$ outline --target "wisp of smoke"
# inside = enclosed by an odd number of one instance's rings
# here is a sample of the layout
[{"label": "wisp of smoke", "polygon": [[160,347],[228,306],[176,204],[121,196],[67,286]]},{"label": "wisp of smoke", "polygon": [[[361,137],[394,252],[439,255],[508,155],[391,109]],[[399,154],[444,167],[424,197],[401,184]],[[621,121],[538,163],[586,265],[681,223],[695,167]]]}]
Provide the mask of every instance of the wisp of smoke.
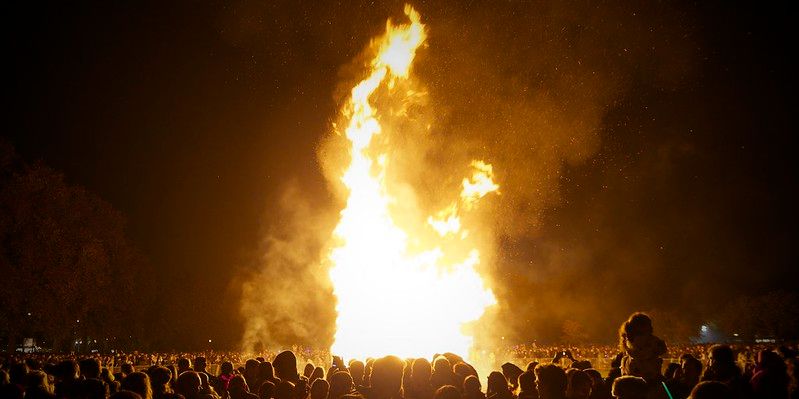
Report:
[{"label": "wisp of smoke", "polygon": [[[692,69],[690,29],[684,23],[686,16],[666,5],[645,3],[632,10],[628,4],[568,4],[557,2],[495,4],[484,8],[442,4],[419,8],[430,29],[428,47],[419,52],[415,73],[417,77],[407,88],[420,94],[402,108],[386,110],[379,116],[398,133],[380,139],[389,141],[389,189],[396,200],[395,211],[424,217],[441,209],[458,189],[472,159],[482,159],[493,165],[502,194],[469,216],[482,251],[481,270],[497,296],[499,304],[482,322],[491,323],[490,335],[477,335],[479,345],[492,346],[501,334],[529,338],[536,324],[568,319],[582,319],[587,324],[595,323],[596,313],[570,298],[568,285],[553,276],[554,285],[549,287],[541,281],[590,258],[590,254],[578,247],[564,254],[564,243],[545,243],[536,254],[517,246],[538,241],[548,212],[560,204],[565,168],[582,165],[598,151],[606,114],[634,85],[649,85],[669,91]],[[337,214],[303,205],[303,193],[291,188],[286,194],[283,221],[268,235],[263,268],[245,279],[242,312],[246,320],[245,346],[250,347],[258,342],[282,345],[309,342],[322,347],[332,340],[335,316],[334,302],[324,261]],[[319,161],[333,191],[341,198],[340,171],[345,163],[342,138],[327,133],[319,148]],[[343,70],[352,71],[342,88],[361,78],[364,55]],[[567,330],[581,330],[570,320],[566,320]]]}]

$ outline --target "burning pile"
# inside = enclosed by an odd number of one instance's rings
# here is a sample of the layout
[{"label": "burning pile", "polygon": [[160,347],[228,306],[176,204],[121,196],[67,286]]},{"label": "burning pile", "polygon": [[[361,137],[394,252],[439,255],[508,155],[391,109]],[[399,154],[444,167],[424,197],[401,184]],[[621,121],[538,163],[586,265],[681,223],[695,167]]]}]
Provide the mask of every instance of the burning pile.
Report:
[{"label": "burning pile", "polygon": [[[346,124],[342,133],[348,138],[350,160],[341,179],[348,191],[346,206],[341,212],[341,218],[333,233],[333,248],[329,256],[331,278],[338,303],[335,340],[331,352],[346,358],[361,358],[391,354],[403,357],[428,357],[435,353],[448,351],[467,357],[473,340],[463,329],[464,325],[480,318],[488,307],[496,303],[493,293],[485,284],[475,268],[481,258],[478,250],[474,248],[454,254],[445,252],[440,245],[426,242],[424,250],[416,251],[409,247],[409,238],[423,236],[422,232],[405,231],[398,222],[411,215],[396,214],[389,206],[395,201],[387,191],[386,172],[389,162],[386,152],[376,148],[373,138],[379,135],[400,134],[381,123],[381,113],[369,99],[380,89],[387,91],[390,102],[400,104],[415,93],[397,89],[397,82],[410,78],[410,70],[417,50],[426,40],[426,30],[414,8],[406,5],[405,12],[410,24],[394,25],[388,20],[386,33],[375,41],[376,51],[366,78],[356,85],[342,111]],[[460,198],[442,211],[428,218],[424,228],[433,230],[439,239],[456,240],[468,248],[468,231],[462,228],[460,214],[473,208],[480,199],[499,188],[493,180],[492,166],[478,160],[472,162],[473,174],[463,180]],[[450,263],[444,259],[460,259]]]}]

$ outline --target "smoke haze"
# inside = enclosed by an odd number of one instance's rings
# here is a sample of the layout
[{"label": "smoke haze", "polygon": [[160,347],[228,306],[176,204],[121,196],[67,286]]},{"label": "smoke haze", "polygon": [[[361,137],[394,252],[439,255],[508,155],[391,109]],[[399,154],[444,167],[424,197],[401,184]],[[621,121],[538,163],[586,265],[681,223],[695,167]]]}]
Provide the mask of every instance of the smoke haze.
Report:
[{"label": "smoke haze", "polygon": [[[463,217],[482,253],[480,268],[500,303],[484,320],[482,344],[504,336],[506,342],[611,341],[620,322],[634,310],[653,311],[656,332],[669,341],[686,338],[723,314],[746,314],[728,304],[780,302],[783,297],[752,299],[782,289],[797,295],[797,234],[794,100],[798,65],[791,55],[794,14],[787,4],[712,2],[416,1],[429,35],[414,65],[413,96],[402,108],[381,110],[381,121],[393,127],[382,139],[391,160],[389,189],[397,200],[392,206],[411,230],[451,202],[475,158],[492,164],[501,193],[489,195]],[[326,347],[332,340],[335,316],[325,257],[345,196],[337,178],[347,161],[344,144],[332,127],[352,85],[363,77],[370,39],[383,33],[387,17],[402,22],[403,1],[287,1],[236,0],[228,2],[16,2],[8,6],[10,124],[2,134],[28,164],[40,161],[64,174],[68,182],[97,194],[127,216],[129,237],[151,262],[155,299],[143,331],[153,331],[150,349],[177,350],[251,348],[307,343]]]},{"label": "smoke haze", "polygon": [[[443,208],[459,190],[461,181],[468,173],[471,160],[480,159],[493,164],[501,192],[468,217],[477,230],[483,252],[482,269],[500,302],[484,320],[494,326],[489,336],[477,337],[486,345],[501,335],[521,340],[560,340],[564,323],[578,321],[580,327],[602,325],[609,332],[591,334],[591,338],[608,338],[623,315],[647,304],[635,301],[645,290],[612,296],[613,300],[586,306],[586,301],[609,292],[622,292],[635,279],[652,280],[658,269],[651,248],[613,248],[619,244],[598,234],[585,243],[563,234],[552,234],[547,216],[563,205],[563,192],[578,180],[572,171],[609,168],[595,159],[608,133],[608,115],[625,102],[631,87],[642,86],[665,93],[679,86],[693,72],[695,43],[689,16],[664,4],[648,4],[632,10],[623,5],[549,3],[514,3],[485,7],[419,7],[430,35],[426,46],[416,57],[413,80],[401,88],[419,93],[400,110],[382,108],[379,96],[374,100],[384,126],[390,126],[389,133],[378,137],[388,143],[390,193],[398,200],[394,210],[419,221]],[[323,210],[304,207],[301,203],[306,194],[294,186],[283,207],[287,223],[280,225],[280,240],[270,236],[261,273],[246,278],[242,313],[247,321],[246,343],[256,338],[279,343],[329,341],[334,317],[324,258],[333,223],[319,224],[319,220],[336,220],[335,213],[322,215]],[[339,135],[327,132],[320,141],[319,164],[338,203],[324,211],[340,209],[346,196],[338,181],[347,158],[345,140]],[[333,96],[340,105],[353,84],[364,75],[364,62],[372,55],[367,48],[339,71],[340,82]],[[612,271],[597,271],[600,281],[587,277],[595,272],[598,254],[618,250]],[[599,212],[588,216],[594,224],[612,218]],[[277,291],[270,296],[256,289],[261,281]],[[290,321],[296,307],[312,319]],[[400,4],[385,16],[396,18]],[[288,324],[290,334],[276,340]],[[361,37],[364,47],[372,37]]]}]

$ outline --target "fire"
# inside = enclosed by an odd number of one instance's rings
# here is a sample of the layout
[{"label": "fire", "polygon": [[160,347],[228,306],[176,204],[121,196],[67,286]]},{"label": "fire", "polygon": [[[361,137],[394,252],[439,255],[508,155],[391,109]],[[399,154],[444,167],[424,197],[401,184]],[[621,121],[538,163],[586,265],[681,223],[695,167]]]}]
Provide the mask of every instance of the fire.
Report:
[{"label": "fire", "polygon": [[472,166],[476,169],[471,178],[464,178],[462,183],[463,189],[461,196],[467,205],[471,206],[477,201],[489,193],[498,190],[499,186],[492,181],[493,173],[493,166],[482,161],[473,161]]},{"label": "fire", "polygon": [[[480,260],[479,250],[470,249],[454,255],[447,252],[447,258],[461,259],[453,263],[444,261],[445,250],[426,242],[426,249],[417,253],[409,248],[409,237],[422,237],[421,232],[408,232],[397,226],[396,219],[410,215],[393,215],[389,209],[393,199],[386,189],[386,154],[377,154],[371,139],[392,129],[381,124],[378,111],[369,99],[382,85],[389,90],[390,100],[400,102],[411,93],[392,90],[399,79],[408,79],[416,52],[426,39],[426,31],[419,14],[406,4],[405,11],[409,24],[394,25],[389,19],[385,35],[375,41],[377,52],[370,65],[369,75],[354,87],[342,113],[346,121],[345,135],[349,142],[350,161],[341,179],[348,190],[348,197],[339,222],[333,233],[334,245],[329,256],[331,277],[337,302],[336,338],[330,352],[348,358],[361,358],[391,354],[406,357],[426,357],[448,351],[467,357],[473,340],[463,329],[464,325],[480,318],[488,307],[496,303],[495,297],[475,269]],[[427,227],[437,232],[441,238],[465,240],[468,232],[462,229],[459,211],[473,208],[477,201],[499,187],[494,183],[492,166],[482,161],[474,161],[472,177],[464,179],[460,199],[427,221]]]}]

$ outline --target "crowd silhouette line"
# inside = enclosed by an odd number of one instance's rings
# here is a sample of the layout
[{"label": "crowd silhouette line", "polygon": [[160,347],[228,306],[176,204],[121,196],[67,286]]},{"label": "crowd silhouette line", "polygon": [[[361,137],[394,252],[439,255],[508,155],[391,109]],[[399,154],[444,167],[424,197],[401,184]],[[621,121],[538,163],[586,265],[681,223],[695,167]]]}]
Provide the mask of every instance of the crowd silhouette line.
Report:
[{"label": "crowd silhouette line", "polygon": [[437,354],[431,358],[401,359],[395,356],[350,360],[346,365],[342,358],[334,356],[328,365],[305,363],[301,373],[297,357],[293,351],[283,351],[271,357],[244,358],[241,354],[216,354],[213,360],[218,372],[211,373],[207,356],[169,356],[152,354],[79,356],[72,354],[28,354],[16,353],[0,355],[0,398],[19,399],[399,399],[776,399],[796,399],[799,395],[797,380],[798,359],[795,346],[784,345],[777,348],[751,347],[736,351],[733,347],[722,344],[710,346],[701,355],[686,352],[673,359],[664,358],[670,351],[666,343],[655,335],[651,318],[643,313],[634,313],[620,326],[618,347],[609,368],[604,374],[592,365],[590,360],[577,358],[569,349],[557,349],[549,361],[529,361],[524,369],[509,361],[485,377],[485,389],[476,369],[459,356],[449,353]]}]

